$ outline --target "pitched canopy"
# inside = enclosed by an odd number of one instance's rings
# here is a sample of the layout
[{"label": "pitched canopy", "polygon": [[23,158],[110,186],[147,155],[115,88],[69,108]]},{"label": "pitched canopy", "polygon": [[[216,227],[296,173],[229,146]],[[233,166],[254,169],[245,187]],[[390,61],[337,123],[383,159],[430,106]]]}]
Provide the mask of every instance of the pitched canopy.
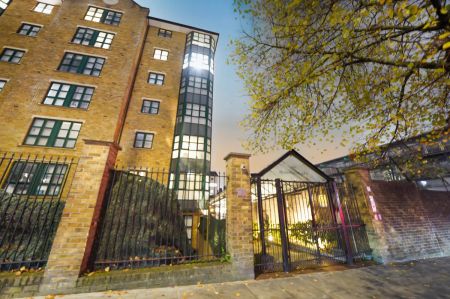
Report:
[{"label": "pitched canopy", "polygon": [[332,179],[294,150],[290,150],[277,160],[253,176],[262,177],[260,178],[269,180],[280,179],[286,181],[299,181],[306,182],[323,183]]}]

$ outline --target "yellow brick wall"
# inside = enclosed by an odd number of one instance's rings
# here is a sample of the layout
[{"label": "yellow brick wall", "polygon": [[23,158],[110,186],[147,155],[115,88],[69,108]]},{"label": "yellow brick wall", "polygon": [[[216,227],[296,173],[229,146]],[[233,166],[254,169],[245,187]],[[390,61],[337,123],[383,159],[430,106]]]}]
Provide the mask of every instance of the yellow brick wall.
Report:
[{"label": "yellow brick wall", "polygon": [[[142,58],[133,91],[120,145],[123,149],[119,153],[118,160],[118,164],[125,167],[136,167],[165,169],[168,170],[170,162],[178,100],[179,89],[185,44],[186,37],[186,33],[176,32],[172,32],[172,38],[158,37],[158,28],[151,26],[149,29]],[[153,145],[151,149],[139,149],[133,148],[135,135],[136,131],[152,132],[154,135]],[[156,115],[141,113],[143,98],[159,100],[160,104],[159,114]],[[148,84],[149,71],[165,74],[165,81],[163,86]],[[153,59],[154,48],[164,49],[169,51],[168,61],[164,61]]]},{"label": "yellow brick wall", "polygon": [[[120,112],[128,98],[128,93],[147,26],[148,9],[142,8],[130,0],[122,0],[117,4],[109,7],[114,10],[118,10],[124,12],[120,25],[114,26],[83,20],[89,4],[101,7],[107,6],[100,0],[67,0],[60,6],[55,7],[51,15],[34,12],[33,9],[37,2],[33,0],[13,1],[0,18],[0,50],[4,46],[28,49],[20,64],[11,64],[0,61],[0,78],[10,79],[0,94],[0,151],[19,151],[78,156],[83,146],[82,138],[113,142],[117,136]],[[75,149],[62,149],[24,146],[22,144],[34,116],[84,121]],[[41,105],[52,80],[96,86],[93,98],[88,110]],[[100,56],[107,58],[100,77],[94,77],[57,71],[65,50]],[[109,50],[72,44],[71,41],[78,25],[117,33]],[[44,25],[37,37],[22,36],[16,33],[22,22],[27,22]]]}]

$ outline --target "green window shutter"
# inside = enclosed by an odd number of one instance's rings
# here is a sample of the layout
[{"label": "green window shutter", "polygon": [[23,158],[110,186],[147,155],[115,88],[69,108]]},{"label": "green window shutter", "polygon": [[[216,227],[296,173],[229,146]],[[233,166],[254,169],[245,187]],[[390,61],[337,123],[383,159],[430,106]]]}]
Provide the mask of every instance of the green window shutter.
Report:
[{"label": "green window shutter", "polygon": [[92,46],[94,46],[98,37],[100,32],[96,30],[95,30],[90,41],[89,40],[89,45]]},{"label": "green window shutter", "polygon": [[109,12],[109,11],[105,9],[103,12],[102,16],[100,20],[101,23],[105,23],[106,18]]},{"label": "green window shutter", "polygon": [[73,98],[75,91],[77,87],[78,86],[72,85],[71,84],[65,99],[64,102],[63,106],[66,107],[70,107],[70,104]]},{"label": "green window shutter", "polygon": [[56,120],[55,119],[55,124],[53,128],[51,133],[47,142],[47,146],[54,146],[56,139],[62,125],[62,121]]},{"label": "green window shutter", "polygon": [[78,68],[78,73],[83,74],[83,72],[86,67],[88,60],[89,57],[84,55],[83,54],[82,59],[80,65]]},{"label": "green window shutter", "polygon": [[46,171],[47,165],[45,164],[39,163],[41,164],[33,164],[32,169],[33,177],[28,188],[27,193],[30,195],[38,195],[38,189],[42,182]]}]

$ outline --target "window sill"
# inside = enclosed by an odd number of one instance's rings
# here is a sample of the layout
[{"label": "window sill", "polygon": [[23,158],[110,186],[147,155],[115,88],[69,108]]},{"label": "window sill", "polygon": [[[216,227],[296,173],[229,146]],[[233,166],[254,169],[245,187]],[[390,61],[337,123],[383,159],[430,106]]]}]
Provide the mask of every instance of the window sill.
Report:
[{"label": "window sill", "polygon": [[60,106],[52,105],[41,103],[39,103],[39,106],[46,107],[50,107],[62,109],[66,110],[75,111],[79,111],[88,112],[89,110],[89,108],[83,109],[85,108],[78,108],[72,107]]},{"label": "window sill", "polygon": [[79,46],[84,49],[95,49],[107,51],[112,51],[112,46],[108,49],[97,47],[86,45],[78,44],[70,41],[70,42],[67,43],[70,45]]},{"label": "window sill", "polygon": [[76,151],[77,149],[77,147],[72,148],[56,147],[43,146],[33,145],[20,144],[16,146],[20,148],[27,148],[44,149],[54,149],[59,150]]},{"label": "window sill", "polygon": [[69,72],[63,71],[56,69],[53,70],[59,73],[74,75],[87,77],[92,78],[102,78],[102,76],[101,75],[97,76],[90,75],[78,73]]},{"label": "window sill", "polygon": [[131,149],[140,151],[145,150],[153,150],[153,146],[152,148],[137,148],[133,146]]}]

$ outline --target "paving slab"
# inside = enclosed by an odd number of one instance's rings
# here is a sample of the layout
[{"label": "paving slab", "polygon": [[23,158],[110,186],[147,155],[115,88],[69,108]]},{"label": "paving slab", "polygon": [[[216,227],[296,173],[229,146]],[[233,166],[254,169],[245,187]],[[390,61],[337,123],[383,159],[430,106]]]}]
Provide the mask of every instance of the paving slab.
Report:
[{"label": "paving slab", "polygon": [[[160,298],[169,299],[237,298],[281,299],[304,298],[343,299],[364,298],[379,299],[383,298],[416,299],[427,298],[450,299],[450,257],[395,264],[380,265],[330,272],[300,274],[275,278],[283,275],[275,275],[266,279],[213,284],[147,289],[66,295],[60,298],[69,299],[99,298],[126,299]],[[40,299],[45,299],[45,297],[34,297]]]}]

